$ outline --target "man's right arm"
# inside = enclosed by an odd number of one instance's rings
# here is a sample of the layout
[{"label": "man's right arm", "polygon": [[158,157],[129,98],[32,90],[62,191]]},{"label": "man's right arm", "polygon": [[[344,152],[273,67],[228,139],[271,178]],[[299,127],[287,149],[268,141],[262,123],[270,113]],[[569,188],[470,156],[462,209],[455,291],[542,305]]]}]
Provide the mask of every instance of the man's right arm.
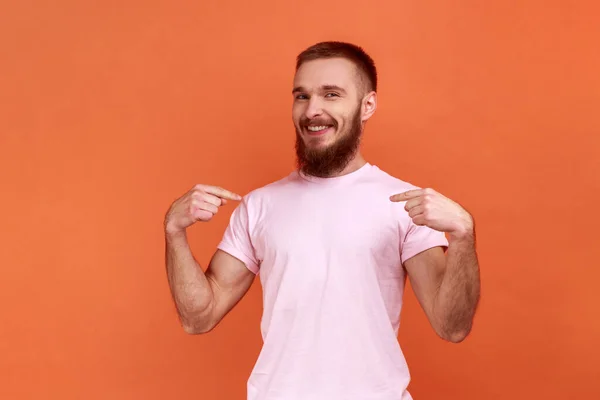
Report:
[{"label": "man's right arm", "polygon": [[213,329],[241,299],[251,286],[255,276],[242,261],[219,249],[214,254],[205,273],[192,253],[186,234],[186,228],[198,221],[209,221],[217,211],[218,207],[230,200],[239,200],[239,196],[218,188],[203,185],[199,185],[173,203],[165,219],[165,260],[168,280],[171,292],[180,320],[185,331],[190,334],[206,333]]}]

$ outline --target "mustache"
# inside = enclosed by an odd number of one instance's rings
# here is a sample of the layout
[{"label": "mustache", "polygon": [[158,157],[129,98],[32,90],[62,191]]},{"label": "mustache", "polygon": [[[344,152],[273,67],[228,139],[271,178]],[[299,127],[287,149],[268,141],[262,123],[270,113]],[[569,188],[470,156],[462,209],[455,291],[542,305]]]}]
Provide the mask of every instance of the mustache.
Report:
[{"label": "mustache", "polygon": [[311,119],[304,117],[302,117],[299,122],[301,126],[324,126],[322,125],[336,127],[337,125],[336,121],[331,119],[320,117],[318,117]]}]

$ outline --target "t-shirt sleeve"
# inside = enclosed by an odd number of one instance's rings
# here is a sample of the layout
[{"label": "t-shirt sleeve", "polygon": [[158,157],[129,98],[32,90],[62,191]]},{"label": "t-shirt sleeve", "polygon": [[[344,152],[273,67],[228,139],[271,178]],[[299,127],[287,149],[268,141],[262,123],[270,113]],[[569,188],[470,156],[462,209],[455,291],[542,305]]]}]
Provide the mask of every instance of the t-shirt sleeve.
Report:
[{"label": "t-shirt sleeve", "polygon": [[250,232],[250,222],[248,205],[245,199],[240,202],[231,215],[229,223],[217,248],[225,252],[242,261],[251,272],[258,274],[259,269],[259,264],[256,258],[254,248],[251,241]]},{"label": "t-shirt sleeve", "polygon": [[409,217],[408,227],[401,243],[401,261],[403,263],[410,258],[428,249],[439,246],[447,248],[448,244],[448,240],[443,232],[437,231],[428,227],[414,224],[412,220]]}]

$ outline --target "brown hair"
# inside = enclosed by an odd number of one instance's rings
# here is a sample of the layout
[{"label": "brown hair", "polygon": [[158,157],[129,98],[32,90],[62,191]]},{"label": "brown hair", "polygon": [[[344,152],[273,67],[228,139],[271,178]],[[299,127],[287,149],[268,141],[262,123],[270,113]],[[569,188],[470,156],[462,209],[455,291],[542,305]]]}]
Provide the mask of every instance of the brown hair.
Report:
[{"label": "brown hair", "polygon": [[368,91],[377,91],[377,71],[373,59],[360,47],[350,43],[335,41],[327,41],[315,44],[306,49],[297,56],[296,65],[296,71],[305,62],[318,59],[329,58],[335,58],[339,57],[347,59],[353,62],[361,73],[363,78],[366,77],[366,87]]}]

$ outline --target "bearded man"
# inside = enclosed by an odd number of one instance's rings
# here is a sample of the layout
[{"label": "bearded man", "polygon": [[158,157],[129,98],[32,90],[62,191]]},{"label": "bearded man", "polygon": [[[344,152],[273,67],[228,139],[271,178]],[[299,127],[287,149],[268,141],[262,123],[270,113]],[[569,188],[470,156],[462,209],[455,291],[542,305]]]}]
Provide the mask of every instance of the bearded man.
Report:
[{"label": "bearded man", "polygon": [[[262,349],[247,383],[247,400],[408,400],[410,374],[397,339],[405,282],[409,278],[420,305],[438,336],[455,344],[464,340],[471,330],[479,298],[480,279],[473,218],[462,206],[430,188],[420,188],[389,174],[365,160],[360,150],[360,139],[377,106],[377,72],[372,58],[358,45],[340,42],[321,42],[298,54],[294,79],[292,117],[296,134],[297,168],[286,177],[241,196],[220,187],[198,184],[172,204],[164,219],[168,281],[182,326],[188,334],[209,333],[242,298],[258,275],[263,288]],[[186,228],[197,222],[208,222],[227,201],[239,201],[230,218],[229,224],[205,272],[194,258],[186,237]]]}]

